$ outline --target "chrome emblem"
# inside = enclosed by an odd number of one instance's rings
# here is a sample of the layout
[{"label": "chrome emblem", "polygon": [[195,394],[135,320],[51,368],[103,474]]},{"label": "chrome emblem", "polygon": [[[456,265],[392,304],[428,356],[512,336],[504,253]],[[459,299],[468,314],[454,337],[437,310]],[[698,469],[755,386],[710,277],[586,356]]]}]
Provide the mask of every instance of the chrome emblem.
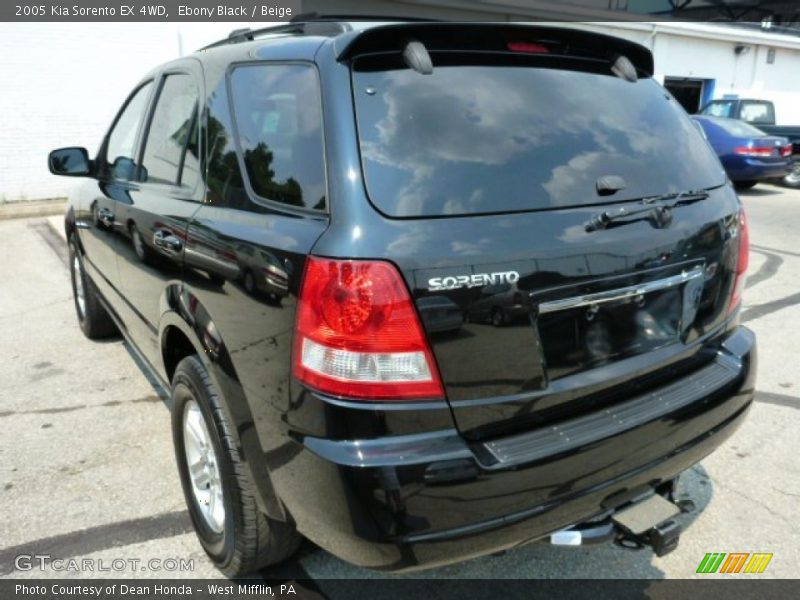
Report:
[{"label": "chrome emblem", "polygon": [[506,272],[484,273],[478,274],[449,276],[432,278],[428,280],[428,291],[434,291],[450,290],[462,288],[470,288],[503,283],[516,283],[520,277],[519,273],[515,271],[510,271]]}]

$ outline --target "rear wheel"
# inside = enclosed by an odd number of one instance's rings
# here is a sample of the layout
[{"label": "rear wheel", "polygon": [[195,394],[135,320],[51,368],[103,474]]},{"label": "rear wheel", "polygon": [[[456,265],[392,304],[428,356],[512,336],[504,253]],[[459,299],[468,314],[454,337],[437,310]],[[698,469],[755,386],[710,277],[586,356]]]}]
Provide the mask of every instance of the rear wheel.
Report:
[{"label": "rear wheel", "polygon": [[759,182],[755,181],[738,181],[733,183],[737,190],[745,190],[753,188]]},{"label": "rear wheel", "polygon": [[84,263],[74,236],[71,236],[68,244],[71,281],[76,312],[80,328],[88,339],[99,339],[111,336],[118,333],[115,323],[99,299],[99,294],[93,283],[84,270]]},{"label": "rear wheel", "polygon": [[505,313],[499,308],[492,309],[491,320],[492,324],[496,327],[500,327],[506,324],[507,320]]},{"label": "rear wheel", "polygon": [[256,287],[255,278],[252,272],[248,268],[244,275],[244,282],[243,280],[245,291],[249,294],[253,295],[256,291]]},{"label": "rear wheel", "polygon": [[139,230],[135,223],[130,223],[129,230],[134,250],[138,259],[143,262],[149,262],[152,256],[152,252],[147,246]]},{"label": "rear wheel", "polygon": [[232,577],[246,574],[288,558],[296,551],[302,539],[291,524],[270,519],[257,508],[254,490],[246,475],[233,424],[229,421],[218,394],[198,356],[189,356],[181,361],[176,368],[172,386],[172,428],[178,469],[191,519],[203,548],[214,563],[226,575]]},{"label": "rear wheel", "polygon": [[800,188],[800,161],[794,163],[794,167],[792,172],[785,176],[782,181],[783,185],[794,189]]}]

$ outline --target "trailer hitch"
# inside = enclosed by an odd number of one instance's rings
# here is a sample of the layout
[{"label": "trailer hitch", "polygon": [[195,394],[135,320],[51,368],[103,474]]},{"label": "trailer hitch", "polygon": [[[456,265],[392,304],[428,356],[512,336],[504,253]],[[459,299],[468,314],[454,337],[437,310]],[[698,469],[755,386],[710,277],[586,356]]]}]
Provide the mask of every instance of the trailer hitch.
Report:
[{"label": "trailer hitch", "polygon": [[623,548],[636,550],[651,547],[656,556],[662,557],[676,549],[678,545],[681,531],[681,527],[675,520],[670,520],[653,527],[649,530],[641,534],[635,534],[625,531],[620,531],[615,543]]},{"label": "trailer hitch", "polygon": [[676,504],[656,493],[616,512],[611,517],[617,529],[617,535],[615,542],[623,548],[632,549],[640,549],[650,546],[658,557],[666,555],[677,548],[681,531],[681,525],[672,518],[682,512],[686,512],[690,507],[689,502],[684,506]]}]

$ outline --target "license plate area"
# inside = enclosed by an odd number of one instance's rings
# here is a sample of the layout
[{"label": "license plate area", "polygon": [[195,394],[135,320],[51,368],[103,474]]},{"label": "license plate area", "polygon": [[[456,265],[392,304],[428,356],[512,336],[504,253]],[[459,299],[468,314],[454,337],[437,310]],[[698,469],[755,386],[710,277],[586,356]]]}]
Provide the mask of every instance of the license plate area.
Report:
[{"label": "license plate area", "polygon": [[695,265],[670,275],[651,278],[635,284],[612,287],[618,280],[605,281],[602,289],[572,296],[565,293],[574,290],[559,290],[559,296],[535,300],[535,324],[543,353],[547,378],[552,380],[681,342],[686,332],[694,322],[704,283],[704,270],[702,265]]}]

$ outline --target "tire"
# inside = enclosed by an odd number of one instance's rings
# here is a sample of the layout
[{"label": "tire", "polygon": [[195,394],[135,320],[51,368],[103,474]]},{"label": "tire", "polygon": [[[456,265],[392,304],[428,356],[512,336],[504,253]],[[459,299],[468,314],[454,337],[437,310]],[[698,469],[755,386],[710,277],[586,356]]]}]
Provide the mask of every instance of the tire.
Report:
[{"label": "tire", "polygon": [[144,241],[135,223],[131,223],[129,226],[129,231],[133,247],[136,255],[139,260],[144,263],[148,263],[151,262],[153,255],[151,250]]},{"label": "tire", "polygon": [[738,181],[734,183],[734,187],[738,190],[745,190],[753,188],[759,182],[755,181]]},{"label": "tire", "polygon": [[789,188],[796,189],[800,188],[800,161],[794,163],[794,167],[792,172],[784,177],[781,182],[784,186]]},{"label": "tire", "polygon": [[496,308],[492,310],[491,317],[491,322],[493,326],[497,327],[501,327],[506,324],[507,320],[505,313],[500,308]]},{"label": "tire", "polygon": [[[182,359],[176,368],[172,384],[172,430],[178,470],[190,516],[200,543],[217,568],[228,577],[238,577],[284,560],[296,552],[302,540],[292,524],[271,519],[260,511],[240,453],[236,431],[206,370],[196,355]],[[204,436],[193,434],[201,422],[205,430],[205,446],[196,442]],[[202,470],[195,467],[195,480],[189,473],[189,460],[195,465],[203,465]],[[196,450],[205,447],[205,453]],[[204,479],[208,482],[204,490]]]},{"label": "tire", "polygon": [[243,285],[245,290],[248,294],[253,295],[257,292],[256,288],[255,277],[251,270],[247,269],[244,274]]},{"label": "tire", "polygon": [[69,254],[69,263],[72,289],[77,318],[81,329],[85,336],[90,339],[102,339],[118,334],[118,330],[113,320],[99,299],[99,294],[94,284],[85,272],[83,259],[74,236],[71,236],[68,244]]}]

